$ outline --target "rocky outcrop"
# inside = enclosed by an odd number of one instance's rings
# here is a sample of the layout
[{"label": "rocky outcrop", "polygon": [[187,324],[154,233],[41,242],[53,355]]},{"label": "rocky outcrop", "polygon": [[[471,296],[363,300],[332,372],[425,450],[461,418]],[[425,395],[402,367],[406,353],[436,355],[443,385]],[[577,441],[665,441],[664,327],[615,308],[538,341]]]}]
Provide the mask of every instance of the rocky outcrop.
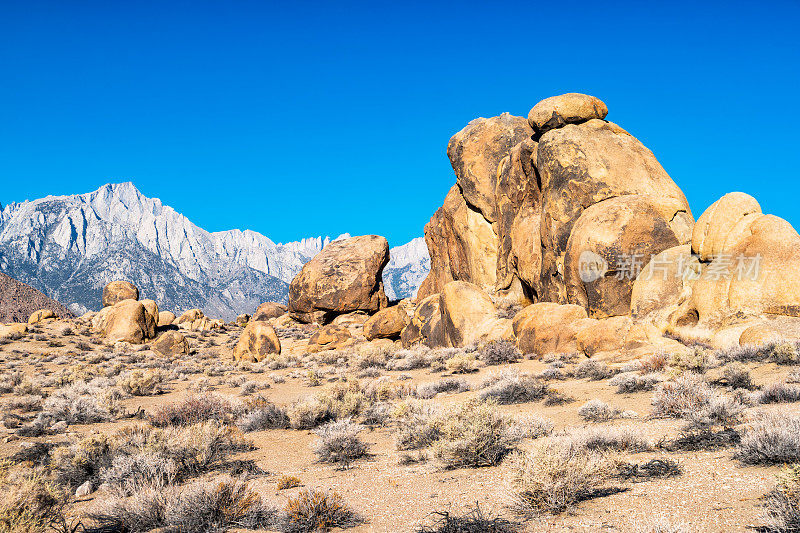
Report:
[{"label": "rocky outcrop", "polygon": [[388,302],[383,289],[382,271],[389,260],[389,247],[385,238],[373,235],[367,235],[332,242],[303,267],[301,271],[290,284],[288,311],[297,319],[304,322],[328,323],[338,315],[355,311],[375,312],[387,306]]},{"label": "rocky outcrop", "polygon": [[408,348],[416,344],[422,344],[433,348],[450,346],[449,341],[444,329],[440,307],[440,293],[435,293],[421,300],[416,307],[410,321],[401,332],[401,340],[403,347]]},{"label": "rocky outcrop", "polygon": [[175,314],[170,311],[160,311],[158,315],[158,327],[164,327],[172,325],[175,322],[176,318]]},{"label": "rocky outcrop", "polygon": [[51,310],[47,309],[41,309],[31,314],[28,320],[28,324],[37,324],[41,322],[55,320],[59,317]]},{"label": "rocky outcrop", "polygon": [[439,304],[443,329],[449,345],[455,347],[460,347],[497,340],[513,338],[511,320],[497,318],[497,310],[488,294],[473,284],[461,281],[453,281],[444,286],[440,295]]},{"label": "rocky outcrop", "polygon": [[103,307],[107,307],[112,306],[121,301],[126,299],[139,300],[139,292],[137,287],[128,281],[120,280],[109,282],[104,288],[102,294],[102,301]]},{"label": "rocky outcrop", "polygon": [[155,337],[156,331],[155,326],[156,322],[152,315],[141,302],[131,299],[125,299],[112,306],[106,307],[93,318],[93,325],[98,332],[102,334],[109,343],[120,342],[126,342],[132,344],[140,344]]},{"label": "rocky outcrop", "polygon": [[541,357],[549,353],[572,353],[580,351],[576,337],[580,326],[585,326],[593,323],[588,317],[585,309],[579,305],[569,304],[560,304],[552,302],[541,302],[526,307],[515,316],[512,323],[518,346],[522,354],[535,354]]},{"label": "rocky outcrop", "polygon": [[401,333],[410,320],[404,307],[400,305],[393,305],[377,312],[377,313],[365,321],[363,328],[364,335],[367,340],[371,340],[379,338],[384,338],[395,339],[400,337]]},{"label": "rocky outcrop", "polygon": [[281,354],[281,343],[273,327],[267,321],[253,321],[251,320],[243,331],[233,351],[233,358],[238,361],[257,362],[261,361],[271,354]]}]

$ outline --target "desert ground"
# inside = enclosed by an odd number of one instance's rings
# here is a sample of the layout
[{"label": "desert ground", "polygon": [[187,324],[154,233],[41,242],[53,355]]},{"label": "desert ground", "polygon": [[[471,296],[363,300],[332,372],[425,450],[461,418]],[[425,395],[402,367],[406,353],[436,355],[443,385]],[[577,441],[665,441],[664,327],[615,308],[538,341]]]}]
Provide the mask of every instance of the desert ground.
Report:
[{"label": "desert ground", "polygon": [[622,364],[606,365],[576,354],[522,355],[511,342],[498,341],[479,348],[403,349],[397,340],[366,341],[361,333],[366,316],[355,312],[339,320],[354,335],[346,347],[310,353],[308,343],[317,328],[282,318],[276,328],[283,350],[257,363],[235,361],[231,353],[244,327],[235,323],[204,331],[180,330],[188,342],[189,353],[166,357],[145,344],[107,343],[82,319],[46,319],[4,339],[0,348],[0,396],[3,408],[0,446],[3,499],[0,524],[2,531],[145,531],[160,523],[161,531],[309,531],[330,526],[355,531],[749,531],[774,525],[783,465],[800,457],[800,394],[797,345],[786,343],[719,351],[698,343],[691,358],[665,353]]}]

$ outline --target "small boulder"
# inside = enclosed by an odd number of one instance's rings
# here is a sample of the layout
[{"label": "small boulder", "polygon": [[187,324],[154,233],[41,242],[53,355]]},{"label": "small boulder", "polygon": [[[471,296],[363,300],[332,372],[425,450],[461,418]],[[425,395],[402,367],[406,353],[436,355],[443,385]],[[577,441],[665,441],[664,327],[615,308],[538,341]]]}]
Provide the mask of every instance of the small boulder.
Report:
[{"label": "small boulder", "polygon": [[599,99],[589,95],[578,93],[567,93],[562,95],[550,97],[538,102],[530,111],[528,115],[529,126],[540,133],[572,123],[573,124],[584,122],[591,119],[604,119],[608,112],[607,106]]},{"label": "small boulder", "polygon": [[173,322],[177,325],[193,322],[204,317],[204,313],[198,309],[192,309],[185,312]]},{"label": "small boulder", "polygon": [[55,320],[58,318],[54,312],[48,309],[41,309],[43,310],[38,310],[31,314],[28,320],[28,324],[37,324],[44,321],[50,321]]},{"label": "small boulder", "polygon": [[382,272],[389,260],[389,248],[386,238],[375,235],[365,235],[332,242],[306,264],[290,284],[288,311],[297,319],[304,322],[328,323],[338,315],[355,311],[375,312],[388,305],[388,301],[383,289]]},{"label": "small boulder", "polygon": [[282,316],[287,313],[287,307],[281,304],[274,302],[265,302],[258,306],[258,307],[252,316],[252,320],[259,321],[263,321]]},{"label": "small boulder", "polygon": [[249,321],[250,321],[251,317],[250,315],[245,313],[246,314],[241,314],[237,316],[237,317],[233,323],[234,325],[242,327],[245,327]]},{"label": "small boulder", "polygon": [[121,301],[128,299],[135,300],[139,300],[139,292],[136,286],[127,281],[118,280],[111,282],[104,287],[102,295],[102,302],[104,307],[112,306]]},{"label": "small boulder", "polygon": [[782,337],[774,328],[766,324],[756,324],[746,328],[740,335],[739,340],[739,346],[754,346],[759,347],[771,342],[781,341]]},{"label": "small boulder", "polygon": [[251,320],[242,332],[233,352],[234,359],[238,361],[258,362],[264,360],[268,354],[281,354],[281,344],[277,334],[271,325],[265,321],[253,321]]},{"label": "small boulder", "polygon": [[402,331],[409,320],[408,316],[404,308],[399,305],[395,305],[379,311],[365,322],[363,328],[364,335],[368,341],[379,338],[399,338]]},{"label": "small boulder", "polygon": [[172,330],[161,334],[151,345],[152,350],[164,356],[175,356],[189,353],[189,345],[187,340],[183,334],[177,331]]},{"label": "small boulder", "polygon": [[77,488],[75,492],[75,497],[83,497],[87,496],[93,492],[93,486],[91,481],[86,481]]},{"label": "small boulder", "polygon": [[28,324],[24,323],[12,323],[8,324],[0,324],[0,338],[14,337],[18,336],[23,335],[27,332],[28,328]]},{"label": "small boulder", "polygon": [[477,343],[495,340],[511,336],[511,320],[498,318],[496,309],[489,295],[474,284],[462,281],[454,281],[445,285],[441,293],[439,303],[444,331],[452,347],[462,347]]},{"label": "small boulder", "polygon": [[112,307],[104,314],[105,319],[101,329],[109,343],[123,341],[132,344],[141,344],[146,340],[155,337],[155,326],[144,305],[136,300],[127,299],[119,302]]},{"label": "small boulder", "polygon": [[331,324],[321,328],[310,337],[308,341],[307,352],[312,353],[328,350],[335,350],[347,347],[353,344],[352,336],[348,329],[342,326]]},{"label": "small boulder", "polygon": [[158,327],[165,327],[173,324],[176,319],[175,314],[170,311],[160,311],[158,315]]}]

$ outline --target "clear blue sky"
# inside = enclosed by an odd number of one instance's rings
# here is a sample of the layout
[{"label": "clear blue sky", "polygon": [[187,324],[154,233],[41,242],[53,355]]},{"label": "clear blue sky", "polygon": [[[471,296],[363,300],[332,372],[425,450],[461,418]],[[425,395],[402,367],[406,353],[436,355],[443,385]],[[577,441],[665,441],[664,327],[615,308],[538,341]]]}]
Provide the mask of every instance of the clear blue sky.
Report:
[{"label": "clear blue sky", "polygon": [[765,210],[800,225],[796,207],[800,184],[798,97],[800,93],[800,5],[797,1],[684,3],[630,2],[394,2],[391,8],[379,2],[121,2],[2,0],[0,8],[0,203],[93,190],[105,182],[132,180],[147,196],[157,196],[206,229],[251,228],[282,242],[318,234],[383,234],[396,246],[419,234],[455,179],[445,154],[448,138],[473,118],[509,112],[523,116],[541,98],[566,92],[586,92],[604,99],[610,110],[608,117],[644,141],[684,191],[696,216],[723,193],[739,189],[757,197]]}]

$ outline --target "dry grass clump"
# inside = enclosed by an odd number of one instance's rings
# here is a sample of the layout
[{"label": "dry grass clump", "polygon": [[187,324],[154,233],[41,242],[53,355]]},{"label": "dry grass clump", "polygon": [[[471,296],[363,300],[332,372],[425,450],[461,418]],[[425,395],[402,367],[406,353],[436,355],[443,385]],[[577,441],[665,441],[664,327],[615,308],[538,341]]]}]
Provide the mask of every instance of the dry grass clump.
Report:
[{"label": "dry grass clump", "polygon": [[12,533],[43,533],[54,530],[60,523],[65,522],[63,508],[68,498],[66,493],[33,469],[20,466],[14,466],[8,461],[1,461],[0,466],[0,531]]},{"label": "dry grass clump", "polygon": [[485,344],[479,351],[479,358],[487,365],[496,365],[507,364],[517,362],[522,356],[514,341],[502,340],[497,340]]},{"label": "dry grass clump", "polygon": [[292,475],[288,475],[284,474],[278,479],[277,484],[277,490],[285,490],[302,486],[302,481],[297,477]]},{"label": "dry grass clump", "polygon": [[785,383],[780,382],[769,385],[754,395],[754,401],[759,404],[787,403],[791,403],[800,401],[800,386],[789,385]]},{"label": "dry grass clump", "polygon": [[246,432],[262,431],[269,429],[283,429],[288,428],[290,423],[288,415],[285,410],[277,406],[264,398],[256,397],[247,403],[247,411],[236,420],[236,425],[241,431]]},{"label": "dry grass clump", "polygon": [[752,380],[749,369],[745,365],[738,361],[734,361],[723,366],[720,370],[719,375],[715,382],[731,389],[741,389],[752,390],[756,388]]},{"label": "dry grass clump", "polygon": [[678,476],[682,474],[682,469],[679,463],[671,459],[665,458],[655,458],[643,463],[631,463],[623,461],[617,462],[615,476],[621,479],[637,482],[649,481],[655,479],[660,479]]},{"label": "dry grass clump", "polygon": [[434,517],[432,525],[428,526],[419,526],[414,533],[513,533],[520,530],[520,525],[503,518],[484,513],[477,504],[463,514],[454,514],[449,511],[436,511],[432,513]]},{"label": "dry grass clump", "polygon": [[448,377],[440,380],[436,382],[426,383],[418,385],[416,391],[416,397],[424,399],[429,399],[434,398],[437,394],[447,392],[453,392],[457,393],[469,391],[470,390],[470,386],[467,381],[461,378]]},{"label": "dry grass clump", "polygon": [[761,530],[778,533],[800,531],[800,464],[787,466],[778,478],[777,486],[764,496],[764,524]]},{"label": "dry grass clump", "polygon": [[656,385],[662,381],[661,375],[656,373],[649,373],[642,375],[635,372],[627,372],[618,374],[609,380],[610,385],[617,387],[616,393],[621,394],[632,393],[642,391],[650,391],[654,389]]},{"label": "dry grass clump", "polygon": [[329,389],[314,396],[307,397],[303,400],[295,404],[289,409],[288,414],[290,421],[290,426],[294,429],[312,429],[331,421],[343,418],[355,417],[362,413],[369,405],[367,397],[362,393],[358,381],[352,381],[344,384],[337,384]]},{"label": "dry grass clump", "polygon": [[436,423],[437,413],[430,407],[422,402],[406,400],[396,405],[392,417],[397,428],[395,435],[396,446],[398,450],[414,450],[430,446],[439,436],[439,429]]},{"label": "dry grass clump", "polygon": [[692,373],[685,373],[671,381],[662,383],[657,387],[652,401],[653,409],[653,416],[660,417],[682,418],[693,412],[697,412],[710,402],[713,395],[713,389],[700,374]]},{"label": "dry grass clump", "polygon": [[90,513],[90,518],[96,522],[99,531],[122,531],[136,533],[162,528],[166,531],[208,532],[225,531],[232,528],[257,529],[270,528],[275,522],[276,510],[264,501],[258,493],[252,491],[245,479],[224,477],[213,482],[198,482],[183,486],[164,489],[147,487],[127,498],[111,498]]},{"label": "dry grass clump", "polygon": [[608,427],[596,426],[575,429],[564,435],[552,438],[554,442],[566,449],[572,449],[582,452],[603,452],[607,451],[622,452],[638,452],[649,451],[652,447],[650,442],[641,435],[641,431],[632,426],[616,426]]},{"label": "dry grass clump", "polygon": [[777,342],[770,342],[760,346],[738,346],[716,352],[716,357],[725,361],[754,362],[772,362],[778,364],[797,364],[800,360],[800,355],[798,352],[798,345],[795,343],[783,341]]},{"label": "dry grass clump", "polygon": [[112,392],[84,383],[75,383],[55,391],[44,401],[42,414],[54,421],[63,421],[69,424],[87,424],[111,420],[117,408],[117,404]]},{"label": "dry grass clump", "polygon": [[482,384],[482,389],[477,396],[482,400],[491,399],[502,405],[530,402],[541,399],[546,395],[548,388],[547,384],[538,379],[531,376],[521,374],[516,371],[505,371],[489,376]]},{"label": "dry grass clump", "polygon": [[592,497],[598,493],[608,476],[609,464],[600,454],[589,453],[570,447],[564,447],[554,443],[546,443],[537,446],[527,453],[516,453],[509,458],[510,468],[510,481],[513,493],[515,510],[525,515],[557,514],[567,510],[579,502]]},{"label": "dry grass clump", "polygon": [[147,418],[155,427],[180,426],[186,426],[202,422],[214,420],[223,423],[231,423],[235,416],[235,410],[229,401],[213,394],[204,394],[196,395],[192,394],[179,402],[160,406]]},{"label": "dry grass clump", "polygon": [[126,373],[118,380],[117,384],[125,393],[137,396],[147,396],[161,394],[166,391],[165,384],[167,380],[167,374],[161,370],[151,370],[146,371],[138,370],[134,370]]},{"label": "dry grass clump", "polygon": [[328,423],[313,431],[319,438],[318,442],[314,444],[313,450],[321,462],[337,463],[343,468],[347,468],[353,461],[366,455],[368,446],[359,439],[359,434],[365,427],[354,423],[348,419]]},{"label": "dry grass clump", "polygon": [[708,369],[718,365],[718,359],[712,353],[701,347],[695,346],[693,350],[689,353],[683,352],[678,352],[671,355],[669,362],[669,366],[674,368],[681,372],[688,372],[701,374],[706,372]]},{"label": "dry grass clump", "polygon": [[591,399],[578,409],[578,415],[586,421],[595,422],[602,422],[618,418],[632,418],[636,416],[634,412],[626,411],[615,408],[604,402],[598,399]]},{"label": "dry grass clump", "polygon": [[606,379],[615,374],[608,366],[601,362],[591,359],[587,359],[578,364],[573,371],[573,376],[580,379],[585,378],[595,381]]},{"label": "dry grass clump", "polygon": [[325,492],[317,490],[303,490],[297,496],[290,498],[281,513],[279,520],[279,530],[288,533],[308,533],[314,531],[326,531],[333,528],[346,528],[355,526],[363,521],[355,512],[346,505],[340,495],[335,492]]},{"label": "dry grass clump", "polygon": [[761,465],[786,464],[800,462],[800,416],[793,412],[786,411],[782,412],[770,412],[760,413],[754,421],[746,427],[740,443],[733,456],[744,464]]},{"label": "dry grass clump", "polygon": [[478,370],[478,362],[474,353],[462,353],[460,352],[444,361],[444,365],[446,370],[451,373],[456,374],[472,373]]},{"label": "dry grass clump", "polygon": [[498,412],[495,402],[472,399],[443,413],[437,421],[438,436],[433,443],[434,455],[442,461],[447,468],[492,466],[500,463],[507,454],[514,450],[519,437],[513,430],[513,426],[510,420]]}]

